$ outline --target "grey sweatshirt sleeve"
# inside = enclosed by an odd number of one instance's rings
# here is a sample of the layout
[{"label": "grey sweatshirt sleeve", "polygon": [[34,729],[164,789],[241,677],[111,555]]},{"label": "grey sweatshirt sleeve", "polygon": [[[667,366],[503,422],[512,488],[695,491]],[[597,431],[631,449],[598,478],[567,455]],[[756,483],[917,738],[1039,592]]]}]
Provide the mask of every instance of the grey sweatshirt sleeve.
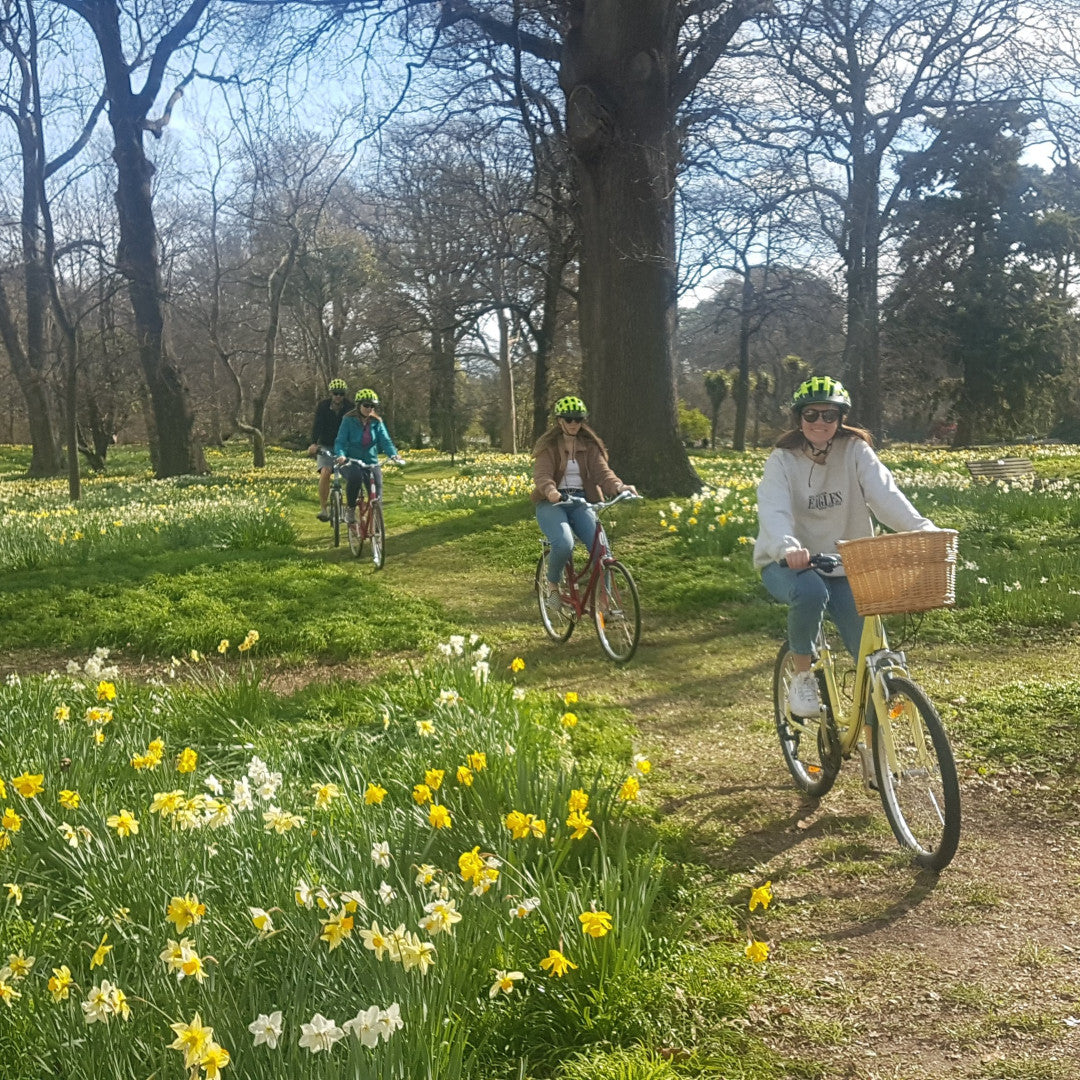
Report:
[{"label": "grey sweatshirt sleeve", "polygon": [[789,479],[784,466],[783,456],[787,451],[775,450],[766,461],[762,478],[757,488],[759,531],[754,550],[754,564],[759,567],[778,561],[789,551],[797,549],[803,546],[795,534],[796,528],[791,502]]},{"label": "grey sweatshirt sleeve", "polygon": [[858,444],[853,446],[857,478],[868,506],[877,520],[890,529],[896,531],[929,531],[937,528],[931,520],[921,515],[898,487],[890,471],[880,460],[871,448],[860,440],[852,440]]}]

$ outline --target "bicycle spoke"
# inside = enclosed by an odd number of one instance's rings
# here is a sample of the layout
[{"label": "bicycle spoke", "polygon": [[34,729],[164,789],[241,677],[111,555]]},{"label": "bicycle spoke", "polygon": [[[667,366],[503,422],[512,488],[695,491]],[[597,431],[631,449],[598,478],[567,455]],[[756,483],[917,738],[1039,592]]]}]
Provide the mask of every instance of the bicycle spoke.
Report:
[{"label": "bicycle spoke", "polygon": [[786,644],[779,652],[774,670],[774,719],[783,755],[793,778],[800,789],[812,797],[822,797],[833,786],[840,767],[840,758],[838,741],[831,715],[827,708],[824,718],[808,718],[796,717],[791,713],[788,701],[789,686],[795,674],[794,657]]}]

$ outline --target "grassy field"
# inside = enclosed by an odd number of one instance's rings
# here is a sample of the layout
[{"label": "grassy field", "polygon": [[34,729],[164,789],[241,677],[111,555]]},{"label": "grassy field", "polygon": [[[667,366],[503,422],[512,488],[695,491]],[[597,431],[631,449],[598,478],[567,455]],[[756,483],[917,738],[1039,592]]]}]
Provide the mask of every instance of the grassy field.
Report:
[{"label": "grassy field", "polygon": [[[783,905],[748,911],[753,889],[764,884],[731,821],[689,813],[698,774],[730,752],[733,774],[754,774],[746,749],[768,741],[767,679],[784,620],[751,571],[747,542],[755,533],[753,488],[764,454],[712,454],[696,460],[706,488],[697,499],[620,506],[609,533],[642,590],[645,629],[639,657],[624,671],[606,664],[587,625],[559,648],[542,638],[530,584],[539,549],[524,459],[485,454],[457,462],[423,451],[387,477],[388,560],[382,572],[330,545],[327,527],[317,521],[311,460],[278,450],[257,474],[236,451],[211,453],[212,476],[168,483],[148,479],[144,454],[119,449],[76,509],[66,503],[62,483],[21,480],[29,454],[0,449],[0,638],[5,650],[0,804],[11,816],[0,831],[0,879],[0,952],[11,957],[0,983],[0,1055],[11,1077],[161,1075],[452,1077],[832,1077],[817,1052],[752,1032],[748,1018],[791,992],[789,978],[764,946],[799,955]],[[1076,789],[1080,690],[1055,656],[1071,646],[1080,615],[1080,461],[1070,447],[1037,455],[1038,490],[972,484],[954,455],[906,449],[884,455],[920,509],[962,535],[957,609],[896,625],[960,747],[966,771],[987,779],[1031,774],[1063,797]],[[260,1017],[273,1033],[276,1011],[285,1029],[275,1049],[248,1029]],[[169,921],[187,898],[207,909],[197,922]],[[577,965],[560,976],[538,965],[553,950]],[[401,936],[375,961],[373,927]],[[66,997],[47,984],[66,964],[72,984]],[[856,825],[880,839],[880,813]],[[854,865],[872,873],[864,836]],[[849,860],[856,849],[838,837],[831,850]],[[372,785],[387,791],[384,805],[364,799]],[[273,930],[260,930],[251,912],[267,912]],[[80,794],[77,808],[59,802],[61,790]],[[243,791],[271,787],[248,808]],[[337,1022],[321,1037],[315,1014]],[[588,828],[571,808],[583,798]],[[741,813],[762,814],[748,794]]]}]

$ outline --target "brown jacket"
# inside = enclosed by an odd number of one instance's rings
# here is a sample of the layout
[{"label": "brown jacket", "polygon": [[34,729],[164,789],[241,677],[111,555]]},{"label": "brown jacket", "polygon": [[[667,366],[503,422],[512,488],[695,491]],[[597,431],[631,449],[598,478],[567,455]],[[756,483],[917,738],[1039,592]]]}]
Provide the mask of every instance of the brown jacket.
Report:
[{"label": "brown jacket", "polygon": [[[575,456],[582,474],[583,486],[587,499],[592,503],[615,494],[624,486],[608,465],[607,460],[597,444],[588,438],[578,435],[575,440],[576,445]],[[558,489],[565,471],[569,455],[565,439],[560,436],[555,442],[542,447],[535,457],[533,470],[535,487],[530,497],[534,504],[550,501],[549,495]]]}]

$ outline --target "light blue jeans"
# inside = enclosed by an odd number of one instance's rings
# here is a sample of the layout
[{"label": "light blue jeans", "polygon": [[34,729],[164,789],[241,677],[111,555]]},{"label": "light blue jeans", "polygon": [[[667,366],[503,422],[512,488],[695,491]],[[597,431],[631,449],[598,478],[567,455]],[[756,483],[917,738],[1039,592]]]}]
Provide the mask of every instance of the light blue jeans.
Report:
[{"label": "light blue jeans", "polygon": [[824,613],[828,611],[834,622],[846,647],[853,657],[858,656],[864,619],[857,613],[849,582],[846,577],[824,577],[813,570],[797,571],[777,563],[771,563],[762,568],[762,581],[769,593],[778,601],[788,606],[788,644],[795,654],[812,655]]},{"label": "light blue jeans", "polygon": [[589,505],[578,502],[554,504],[546,501],[536,505],[536,518],[540,529],[551,545],[547,573],[549,582],[558,582],[572,553],[575,534],[587,548],[591,547],[595,533],[597,517]]}]

